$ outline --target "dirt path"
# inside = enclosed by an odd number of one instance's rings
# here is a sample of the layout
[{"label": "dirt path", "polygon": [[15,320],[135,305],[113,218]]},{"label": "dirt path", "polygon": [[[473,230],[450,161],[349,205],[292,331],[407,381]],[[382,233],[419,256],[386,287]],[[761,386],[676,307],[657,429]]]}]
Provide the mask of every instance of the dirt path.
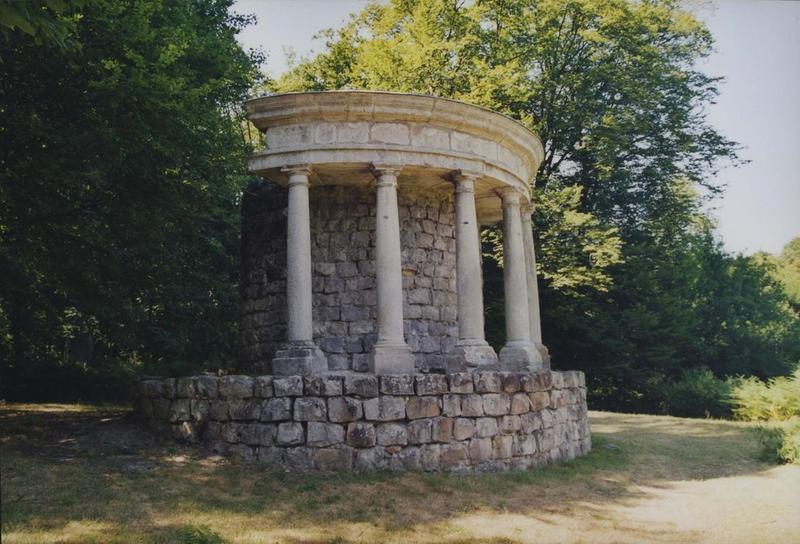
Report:
[{"label": "dirt path", "polygon": [[525,543],[596,542],[785,543],[800,542],[800,467],[776,466],[760,461],[760,446],[748,425],[725,422],[591,412],[595,448],[590,456],[569,464],[523,473],[468,475],[373,474],[369,475],[289,475],[233,464],[197,449],[158,439],[138,426],[124,410],[62,405],[0,405],[0,465],[2,480],[2,542],[35,542],[515,542]]}]

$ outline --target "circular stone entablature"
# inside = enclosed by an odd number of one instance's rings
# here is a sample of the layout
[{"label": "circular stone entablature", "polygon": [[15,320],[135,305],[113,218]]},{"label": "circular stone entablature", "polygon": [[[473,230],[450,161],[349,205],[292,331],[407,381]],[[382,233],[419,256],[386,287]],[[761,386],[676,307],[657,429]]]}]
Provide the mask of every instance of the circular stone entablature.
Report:
[{"label": "circular stone entablature", "polygon": [[245,105],[250,121],[265,135],[266,147],[252,156],[249,166],[251,171],[281,184],[287,183],[289,177],[280,169],[292,165],[312,166],[311,185],[368,185],[374,182],[373,165],[389,165],[401,167],[398,181],[401,186],[434,191],[452,190],[452,176],[459,174],[476,175],[475,193],[479,222],[486,224],[496,222],[502,218],[501,192],[509,190],[518,191],[524,200],[528,199],[532,180],[543,157],[543,147],[538,137],[517,121],[489,109],[444,98],[404,93],[348,90],[278,94],[251,99]]}]

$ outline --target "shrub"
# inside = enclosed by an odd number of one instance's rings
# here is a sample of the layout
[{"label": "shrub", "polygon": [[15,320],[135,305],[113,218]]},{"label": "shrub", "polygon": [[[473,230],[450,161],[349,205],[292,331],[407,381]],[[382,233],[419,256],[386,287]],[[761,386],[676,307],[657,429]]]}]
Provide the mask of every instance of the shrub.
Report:
[{"label": "shrub", "polygon": [[765,454],[769,460],[785,463],[800,465],[800,418],[794,418],[786,422],[777,423],[770,425],[763,425],[758,427],[761,442],[765,450]]},{"label": "shrub", "polygon": [[667,384],[665,392],[665,412],[671,415],[687,417],[730,417],[730,383],[719,379],[707,368],[701,367],[684,371],[680,380]]},{"label": "shrub", "polygon": [[753,377],[738,379],[731,391],[731,402],[733,406],[733,414],[737,419],[749,421],[785,421],[795,417],[800,417],[800,368],[792,376],[774,378],[765,383],[757,378]]}]

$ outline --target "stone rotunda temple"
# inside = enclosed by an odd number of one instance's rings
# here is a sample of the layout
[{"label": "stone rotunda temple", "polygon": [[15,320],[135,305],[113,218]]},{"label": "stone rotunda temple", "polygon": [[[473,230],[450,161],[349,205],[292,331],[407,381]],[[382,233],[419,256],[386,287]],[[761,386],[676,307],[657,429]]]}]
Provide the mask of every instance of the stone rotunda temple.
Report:
[{"label": "stone rotunda temple", "polygon": [[[271,95],[246,102],[248,118],[263,133],[265,146],[250,159],[250,170],[265,180],[250,186],[243,201],[240,367],[250,375],[206,375],[142,380],[134,390],[136,411],[151,427],[181,440],[200,442],[213,451],[291,470],[485,470],[522,469],[587,453],[591,449],[584,375],[574,371],[551,371],[549,353],[542,343],[530,201],[531,184],[544,153],[538,137],[516,121],[490,110],[447,99],[389,92],[339,91]],[[506,342],[498,354],[485,340],[479,227],[501,222],[503,231]]]},{"label": "stone rotunda temple", "polygon": [[[270,210],[253,210],[248,218],[257,231],[246,238],[243,316],[244,357],[255,366],[271,369],[274,375],[311,374],[335,370],[365,370],[379,375],[478,368],[538,371],[548,364],[548,353],[542,342],[531,222],[530,183],[544,154],[538,137],[515,121],[493,111],[447,99],[395,93],[346,91],[274,95],[247,102],[248,118],[263,132],[267,146],[250,160],[251,171],[289,188],[285,207],[282,198],[269,219]],[[479,227],[502,221],[504,228],[504,270],[507,343],[498,354],[485,342]],[[257,233],[259,221],[272,227]],[[273,227],[287,220],[286,230]]]}]

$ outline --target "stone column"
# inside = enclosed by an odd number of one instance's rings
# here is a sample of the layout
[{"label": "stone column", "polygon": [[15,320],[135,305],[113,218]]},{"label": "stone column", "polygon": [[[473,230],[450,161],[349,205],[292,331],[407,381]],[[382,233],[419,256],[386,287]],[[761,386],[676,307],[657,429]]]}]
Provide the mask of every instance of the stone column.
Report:
[{"label": "stone column", "polygon": [[480,174],[462,172],[455,176],[455,200],[456,270],[457,282],[459,339],[454,349],[449,352],[447,358],[448,371],[455,372],[471,369],[497,366],[497,355],[491,346],[485,341],[484,324],[484,316],[479,228],[476,211],[474,183]]},{"label": "stone column", "polygon": [[525,254],[527,285],[527,294],[529,313],[530,339],[542,357],[545,366],[549,366],[549,353],[542,341],[540,308],[533,232],[532,215],[535,208],[530,203],[522,208],[522,225]]},{"label": "stone column", "polygon": [[373,170],[377,178],[376,189],[376,237],[375,260],[377,296],[377,322],[378,338],[369,359],[370,370],[377,374],[410,374],[415,372],[414,357],[404,339],[403,316],[403,298],[401,250],[397,195],[397,178],[400,168],[396,166],[384,165],[373,165]]},{"label": "stone column", "polygon": [[308,375],[327,371],[327,361],[323,353],[313,342],[311,242],[310,236],[309,185],[310,166],[285,166],[281,171],[288,173],[287,246],[287,344],[277,352],[272,362],[273,375]]},{"label": "stone column", "polygon": [[528,300],[528,289],[521,213],[520,206],[521,196],[519,192],[512,190],[507,190],[502,193],[503,211],[504,296],[505,300],[506,344],[499,353],[500,365],[509,370],[537,370],[542,368],[542,357],[531,342]]}]

